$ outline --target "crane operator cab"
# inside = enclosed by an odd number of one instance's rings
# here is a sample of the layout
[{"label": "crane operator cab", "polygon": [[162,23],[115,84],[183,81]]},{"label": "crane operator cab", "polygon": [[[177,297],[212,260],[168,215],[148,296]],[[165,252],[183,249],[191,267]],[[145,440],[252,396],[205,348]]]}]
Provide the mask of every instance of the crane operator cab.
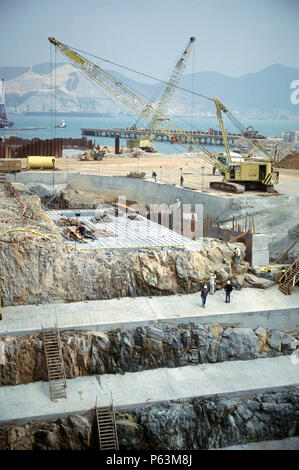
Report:
[{"label": "crane operator cab", "polygon": [[244,186],[245,189],[253,189],[271,191],[273,190],[273,185],[278,183],[279,179],[279,171],[273,171],[272,162],[262,161],[255,161],[251,162],[247,161],[245,162],[231,163],[229,164],[225,173],[224,179],[229,182],[232,181]]}]

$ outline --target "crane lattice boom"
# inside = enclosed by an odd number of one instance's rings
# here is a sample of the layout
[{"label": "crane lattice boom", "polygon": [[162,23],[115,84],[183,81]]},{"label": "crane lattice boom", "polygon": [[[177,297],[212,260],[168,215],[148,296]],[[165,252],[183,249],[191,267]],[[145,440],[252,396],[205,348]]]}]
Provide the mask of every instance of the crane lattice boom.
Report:
[{"label": "crane lattice boom", "polygon": [[188,43],[176,64],[165,89],[164,90],[162,97],[156,108],[159,112],[166,114],[168,109],[169,104],[174,94],[176,89],[175,87],[179,82],[183,73],[184,73],[189,57],[191,53],[192,46],[196,39],[195,37],[191,37]]},{"label": "crane lattice boom", "polygon": [[[114,78],[100,67],[82,56],[69,47],[58,41],[54,38],[48,38],[51,43],[78,68],[123,103],[150,123],[157,129],[172,139],[173,135],[173,130],[180,134],[182,139],[186,139],[186,142],[180,141],[177,143],[188,151],[190,151],[190,146],[187,142],[187,138],[197,150],[198,148],[204,153],[202,154],[195,150],[193,153],[208,163],[213,164],[222,172],[226,172],[226,166],[219,161],[216,155],[207,150],[204,146],[197,142],[193,136],[189,133],[180,128],[177,124],[168,119],[162,112],[155,109],[150,105],[146,104],[142,99],[122,83],[118,80]],[[171,129],[166,127],[171,125]]]}]

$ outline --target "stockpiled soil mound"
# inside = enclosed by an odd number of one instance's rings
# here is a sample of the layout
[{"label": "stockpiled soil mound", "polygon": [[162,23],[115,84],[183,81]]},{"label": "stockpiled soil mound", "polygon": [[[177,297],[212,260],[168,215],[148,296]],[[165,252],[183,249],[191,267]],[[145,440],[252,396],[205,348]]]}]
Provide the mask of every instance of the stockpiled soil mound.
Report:
[{"label": "stockpiled soil mound", "polygon": [[292,153],[294,154],[290,154],[283,158],[277,165],[280,168],[291,169],[295,169],[299,170],[299,153]]}]

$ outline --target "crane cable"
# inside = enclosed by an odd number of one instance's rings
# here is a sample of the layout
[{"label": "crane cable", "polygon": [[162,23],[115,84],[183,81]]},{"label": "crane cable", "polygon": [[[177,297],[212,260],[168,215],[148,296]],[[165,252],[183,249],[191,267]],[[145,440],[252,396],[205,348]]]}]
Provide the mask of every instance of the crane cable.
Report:
[{"label": "crane cable", "polygon": [[138,71],[132,68],[127,67],[119,64],[117,63],[92,54],[74,47],[69,46],[65,44],[68,48],[73,50],[90,56],[98,59],[104,62],[106,62],[116,66],[132,72],[159,82],[164,84],[168,86],[172,86],[181,90],[195,95],[201,97],[210,101],[214,101],[213,99],[209,97],[204,95],[187,89],[179,86],[180,85],[174,85],[168,82]]},{"label": "crane cable", "polygon": [[193,47],[193,52],[192,50],[193,56],[193,67],[192,74],[191,89],[192,93],[191,98],[191,127],[193,127],[194,109],[194,81],[195,63],[195,44]]},{"label": "crane cable", "polygon": [[[56,64],[57,54],[57,50],[55,47],[54,60],[54,140],[56,137],[56,87],[57,89],[56,80]],[[54,147],[56,151],[56,143],[54,143]]]},{"label": "crane cable", "polygon": [[[67,47],[76,51],[87,55],[95,58],[102,61],[116,66],[124,69],[153,80],[157,81],[166,85],[171,86],[178,89],[191,94],[208,100],[209,101],[214,102],[214,99],[205,95],[198,93],[193,90],[189,90],[185,88],[178,85],[174,85],[168,82],[138,71],[136,69],[130,68],[109,60],[74,47],[72,47],[66,44]],[[234,115],[228,110],[226,114],[233,124],[240,130],[247,130]],[[141,96],[142,96],[148,100],[149,99],[139,92]],[[137,91],[132,88],[133,91]]]},{"label": "crane cable", "polygon": [[53,96],[52,83],[52,79],[53,61],[53,50],[50,43],[50,68],[51,66],[50,75],[50,99],[51,111],[50,115],[51,121],[51,140],[53,136]]},{"label": "crane cable", "polygon": [[[95,58],[102,61],[132,72],[142,76],[164,84],[168,86],[171,86],[183,91],[191,94],[205,99],[214,103],[214,99],[205,95],[198,93],[193,90],[189,90],[185,88],[178,85],[174,85],[168,82],[149,75],[136,70],[137,69],[130,68],[109,60],[74,47],[72,47],[66,44],[67,47],[74,50]],[[245,126],[227,109],[226,115],[235,126],[237,128],[242,132],[242,131],[246,130]],[[247,138],[250,142],[252,141]]]},{"label": "crane cable", "polygon": [[[157,89],[155,89],[148,101],[147,104],[148,105],[152,106],[153,104],[156,100],[156,97],[157,99],[160,93],[161,95],[161,99],[163,95],[163,89],[160,85]],[[169,77],[171,75],[171,71],[173,71],[174,67],[177,63],[182,53],[178,56],[178,57],[173,63],[165,75],[165,77]],[[133,125],[137,127],[142,118],[143,117],[139,115],[137,119]]]},{"label": "crane cable", "polygon": [[[96,91],[100,91],[106,98],[114,104],[120,105],[119,104],[116,100],[115,97],[110,98],[112,97],[108,94],[109,93],[102,90],[97,86],[96,86],[94,82],[89,76],[85,75],[83,71],[80,68],[76,67],[78,71],[84,79],[88,80],[93,87],[94,87]],[[132,87],[130,87],[131,90],[143,98],[148,101],[149,97],[145,95],[141,92],[137,90]],[[176,115],[173,116],[176,118],[190,128],[190,123],[185,120],[180,116]],[[74,67],[74,63],[66,56],[59,50],[58,49],[58,53],[68,61],[70,65]],[[179,152],[182,148],[177,144],[172,144]],[[196,130],[196,128],[192,123],[191,126],[192,130]],[[140,116],[140,119],[144,119],[144,118]],[[170,85],[175,87],[177,87],[174,85]],[[185,90],[187,91],[192,92],[189,90]],[[161,82],[164,83],[168,83],[166,82]],[[214,101],[209,98],[211,101]],[[87,54],[89,53],[84,52]],[[124,106],[123,103],[122,106]]]},{"label": "crane cable", "polygon": [[[101,93],[114,104],[116,104],[116,99],[111,97],[108,93],[104,91],[100,88],[96,86],[93,80],[88,76],[86,76],[80,68],[77,68],[80,73],[84,78],[84,79],[88,80],[93,87],[98,91]],[[190,127],[190,124],[185,120],[182,117],[174,115],[176,118]],[[181,152],[181,148],[178,143],[177,145],[176,143],[171,145],[180,153]],[[62,54],[60,50],[57,51],[73,66],[75,66],[74,65],[70,59]],[[191,155],[185,155],[189,158],[196,160],[199,158]],[[140,96],[147,100],[150,99],[142,93],[139,92]],[[138,93],[138,91],[133,88],[131,88],[134,92]],[[195,130],[196,130],[194,126],[192,125],[191,127]]]}]

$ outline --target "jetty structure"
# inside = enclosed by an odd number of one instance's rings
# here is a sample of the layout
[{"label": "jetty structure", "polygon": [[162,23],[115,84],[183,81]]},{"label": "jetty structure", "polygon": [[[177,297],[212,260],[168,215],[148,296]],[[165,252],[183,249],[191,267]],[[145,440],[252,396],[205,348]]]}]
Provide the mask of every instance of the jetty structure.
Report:
[{"label": "jetty structure", "polygon": [[[114,138],[118,136],[124,139],[144,139],[148,133],[152,133],[153,140],[157,141],[175,143],[179,142],[192,143],[194,140],[198,143],[206,145],[215,145],[224,146],[224,139],[221,132],[214,129],[206,131],[192,130],[179,131],[175,129],[172,131],[171,136],[167,135],[163,132],[155,129],[130,127],[128,128],[81,128],[81,132],[83,136],[104,137],[109,137]],[[242,137],[242,133],[232,133],[228,132],[227,136],[229,144],[232,145]],[[263,135],[260,134],[255,138],[260,139],[266,139]],[[173,141],[174,137],[177,141]]]}]

